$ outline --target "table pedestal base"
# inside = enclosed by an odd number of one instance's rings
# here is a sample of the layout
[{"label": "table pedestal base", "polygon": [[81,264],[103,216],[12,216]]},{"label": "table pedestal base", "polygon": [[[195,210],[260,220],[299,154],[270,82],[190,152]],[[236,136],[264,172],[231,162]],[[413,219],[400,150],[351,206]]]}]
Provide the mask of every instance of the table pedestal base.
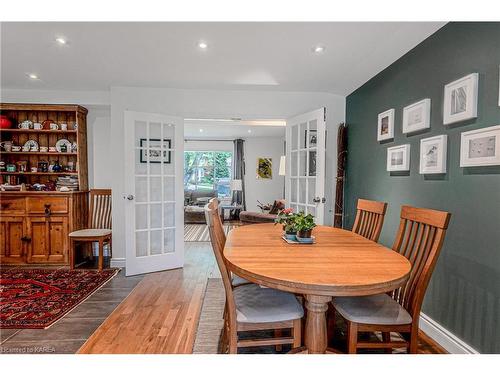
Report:
[{"label": "table pedestal base", "polygon": [[329,296],[305,295],[306,301],[305,305],[307,310],[306,324],[305,329],[305,345],[309,354],[324,354],[327,350],[327,332],[326,313],[328,309],[328,304],[333,298]]}]

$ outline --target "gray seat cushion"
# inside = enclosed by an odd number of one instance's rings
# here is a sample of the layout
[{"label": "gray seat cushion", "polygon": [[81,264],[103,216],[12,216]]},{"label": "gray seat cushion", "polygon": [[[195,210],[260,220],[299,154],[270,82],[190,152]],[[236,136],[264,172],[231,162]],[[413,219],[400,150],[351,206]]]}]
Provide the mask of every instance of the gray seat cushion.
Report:
[{"label": "gray seat cushion", "polygon": [[250,283],[251,282],[237,275],[233,274],[232,277],[232,284],[234,287]]},{"label": "gray seat cushion", "polygon": [[403,324],[410,324],[412,319],[408,312],[396,301],[386,294],[360,297],[342,297],[334,298],[333,305],[338,312],[345,318],[352,322],[364,324],[396,325]]},{"label": "gray seat cushion", "polygon": [[72,237],[91,237],[106,236],[111,235],[112,231],[109,229],[85,229],[81,230],[78,230],[70,233],[69,236]]},{"label": "gray seat cushion", "polygon": [[303,309],[293,294],[269,288],[261,288],[255,284],[247,284],[234,289],[234,294],[237,316],[237,321],[241,323],[266,323],[292,320],[301,318],[304,313]]}]

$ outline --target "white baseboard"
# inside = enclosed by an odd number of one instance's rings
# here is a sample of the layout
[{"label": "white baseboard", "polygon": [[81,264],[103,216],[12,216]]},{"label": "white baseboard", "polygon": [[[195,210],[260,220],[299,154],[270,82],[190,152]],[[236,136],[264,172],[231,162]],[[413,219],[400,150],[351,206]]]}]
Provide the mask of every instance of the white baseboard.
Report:
[{"label": "white baseboard", "polygon": [[126,264],[126,262],[125,258],[114,258],[114,256],[111,260],[111,264],[110,262],[111,267],[118,268],[125,268]]},{"label": "white baseboard", "polygon": [[448,352],[452,354],[480,354],[480,353],[462,340],[440,325],[422,312],[420,315],[419,324],[420,329]]}]

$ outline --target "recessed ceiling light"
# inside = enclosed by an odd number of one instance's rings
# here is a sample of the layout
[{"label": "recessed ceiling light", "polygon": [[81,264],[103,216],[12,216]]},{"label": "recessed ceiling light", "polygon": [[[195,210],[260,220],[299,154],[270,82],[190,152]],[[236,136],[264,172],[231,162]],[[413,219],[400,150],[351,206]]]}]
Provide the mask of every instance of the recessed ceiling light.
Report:
[{"label": "recessed ceiling light", "polygon": [[325,47],[321,45],[316,45],[318,46],[313,47],[313,52],[317,54],[321,54],[325,51]]},{"label": "recessed ceiling light", "polygon": [[27,75],[30,79],[34,80],[38,80],[39,78],[37,74],[33,73],[27,73]]},{"label": "recessed ceiling light", "polygon": [[248,129],[248,133],[251,133],[253,131],[250,129]]},{"label": "recessed ceiling light", "polygon": [[198,43],[198,47],[203,50],[206,50],[208,48],[208,44],[206,42],[202,41],[201,41],[199,42]]},{"label": "recessed ceiling light", "polygon": [[200,128],[199,131],[201,134],[204,130]]},{"label": "recessed ceiling light", "polygon": [[66,45],[67,44],[67,40],[65,38],[61,37],[57,37],[55,40],[58,44],[62,45]]}]

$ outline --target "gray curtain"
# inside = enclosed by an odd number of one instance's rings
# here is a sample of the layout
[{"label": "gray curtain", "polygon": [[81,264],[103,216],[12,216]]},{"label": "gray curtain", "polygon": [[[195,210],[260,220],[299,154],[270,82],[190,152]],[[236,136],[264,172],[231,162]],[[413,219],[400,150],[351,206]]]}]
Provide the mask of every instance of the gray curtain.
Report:
[{"label": "gray curtain", "polygon": [[[240,139],[233,140],[234,146],[234,151],[233,158],[234,156],[233,167],[233,179],[237,179],[242,180],[242,191],[236,191],[232,193],[232,204],[237,204],[242,205],[243,211],[246,210],[245,197],[245,188],[244,179],[245,171],[244,148],[244,140]],[[237,219],[239,212],[231,212],[232,218]]]}]

